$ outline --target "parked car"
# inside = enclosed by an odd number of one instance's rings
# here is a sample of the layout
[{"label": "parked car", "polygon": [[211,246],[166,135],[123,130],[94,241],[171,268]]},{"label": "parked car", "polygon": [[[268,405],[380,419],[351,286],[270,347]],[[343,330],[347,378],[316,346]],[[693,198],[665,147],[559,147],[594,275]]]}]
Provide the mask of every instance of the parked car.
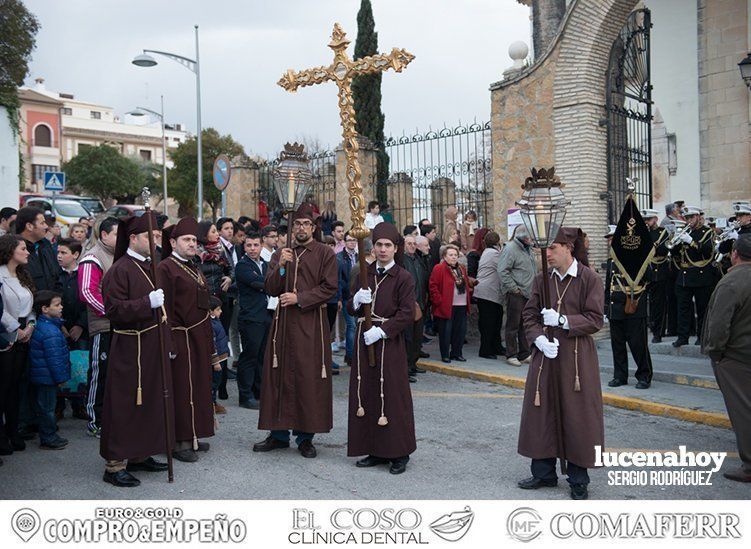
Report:
[{"label": "parked car", "polygon": [[105,211],[105,215],[115,217],[119,219],[135,215],[135,216],[139,216],[143,215],[145,208],[141,205],[136,205],[118,204],[111,207]]},{"label": "parked car", "polygon": [[63,225],[67,225],[78,222],[81,217],[91,217],[91,213],[79,202],[74,200],[58,198],[54,199],[54,206],[51,197],[30,197],[25,202],[25,206],[31,206],[36,207],[46,213],[49,212],[56,217],[57,222]]},{"label": "parked car", "polygon": [[104,205],[102,203],[99,199],[95,197],[60,194],[57,198],[77,201],[83,205],[91,214],[92,216],[96,216],[105,211]]},{"label": "parked car", "polygon": [[24,192],[19,192],[19,207],[23,207],[27,205],[26,203],[29,199],[34,198],[43,198],[46,196],[40,193]]}]

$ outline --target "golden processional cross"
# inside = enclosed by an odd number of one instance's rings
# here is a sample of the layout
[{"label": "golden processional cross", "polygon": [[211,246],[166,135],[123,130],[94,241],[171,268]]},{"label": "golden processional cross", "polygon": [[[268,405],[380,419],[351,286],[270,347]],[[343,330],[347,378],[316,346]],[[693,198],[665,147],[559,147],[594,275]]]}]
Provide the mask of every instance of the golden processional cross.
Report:
[{"label": "golden processional cross", "polygon": [[[363,240],[371,233],[364,223],[365,217],[365,205],[361,182],[361,171],[358,159],[359,148],[355,126],[355,113],[351,85],[354,76],[384,72],[391,68],[400,73],[415,57],[404,49],[393,48],[389,54],[379,54],[354,60],[348,56],[346,50],[350,42],[339,24],[335,23],[329,46],[334,52],[334,62],[327,67],[322,66],[300,71],[288,70],[277,83],[287,91],[296,92],[298,88],[333,81],[338,87],[339,107],[343,136],[343,146],[346,158],[346,177],[348,182],[349,200],[352,224],[351,234],[358,239],[358,246],[360,270],[360,287],[367,288],[367,265],[365,257]],[[371,329],[370,305],[365,308],[365,329]],[[369,346],[370,365],[375,366],[375,359],[373,346]]]}]

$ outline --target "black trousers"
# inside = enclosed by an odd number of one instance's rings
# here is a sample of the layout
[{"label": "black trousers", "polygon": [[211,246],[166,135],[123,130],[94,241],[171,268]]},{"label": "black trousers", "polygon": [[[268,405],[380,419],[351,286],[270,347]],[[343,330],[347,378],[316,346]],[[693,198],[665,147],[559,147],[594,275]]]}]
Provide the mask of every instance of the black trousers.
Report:
[{"label": "black trousers", "polygon": [[408,360],[408,367],[409,371],[414,371],[422,347],[423,327],[423,316],[419,320],[414,322],[404,330],[403,334],[404,334]]},{"label": "black trousers", "polygon": [[501,331],[504,311],[502,305],[488,300],[476,298],[478,309],[478,326],[480,334],[480,344],[479,355],[498,355],[504,352],[501,335]]},{"label": "black trousers", "polygon": [[[9,441],[18,437],[20,396],[21,386],[20,381],[25,369],[28,369],[28,344],[22,343],[15,343],[11,349],[0,354],[0,428],[0,438],[4,443],[6,436]],[[7,447],[7,443],[2,445]]]},{"label": "black trousers", "polygon": [[240,333],[242,348],[237,367],[237,383],[240,402],[248,402],[252,399],[258,400],[261,394],[262,370],[267,338],[270,324],[270,317],[261,322],[238,322],[238,329]]},{"label": "black trousers", "polygon": [[102,332],[91,337],[90,344],[90,354],[89,361],[90,367],[87,376],[87,389],[86,410],[89,417],[88,427],[92,430],[101,426],[101,419],[106,381],[110,342],[111,335],[110,332]]},{"label": "black trousers", "polygon": [[663,337],[665,330],[665,315],[667,304],[667,296],[666,291],[668,282],[664,280],[650,283],[648,290],[649,306],[649,327],[653,335],[657,337]]},{"label": "black trousers", "polygon": [[[541,480],[557,480],[556,464],[557,458],[546,458],[544,459],[532,459],[531,464],[531,472],[534,477]],[[587,469],[579,466],[571,462],[567,462],[568,483],[573,484],[589,484],[590,481]]]},{"label": "black trousers", "polygon": [[529,345],[526,338],[522,316],[522,312],[527,302],[527,298],[520,294],[507,294],[506,321],[506,334],[505,332],[506,354],[507,358],[517,357],[520,361],[527,358],[530,354]]},{"label": "black trousers", "polygon": [[690,287],[685,287],[676,285],[675,289],[678,302],[678,337],[687,339],[691,333],[693,316],[692,311],[692,303],[695,303],[696,317],[696,333],[699,338],[702,332],[703,323],[706,311],[712,291],[712,286]]},{"label": "black trousers", "polygon": [[463,345],[466,333],[467,321],[467,305],[463,306],[453,306],[451,319],[436,318],[439,340],[439,345],[442,358],[452,358],[462,356]]},{"label": "black trousers", "polygon": [[712,365],[718,384],[723,396],[732,426],[735,432],[739,454],[743,469],[751,474],[751,364],[739,362],[726,357],[718,362],[713,361]]},{"label": "black trousers", "polygon": [[678,334],[678,304],[676,290],[677,271],[672,265],[669,273],[668,278],[665,282],[665,288],[667,307],[665,314],[666,316],[666,334],[672,336]]},{"label": "black trousers", "polygon": [[[234,298],[228,296],[226,294],[221,298],[222,304],[222,314],[220,321],[228,337],[229,336],[235,302]],[[228,377],[229,360],[225,360],[221,362],[221,373],[219,381],[218,390],[223,393],[226,392],[226,388]],[[232,349],[232,352],[237,352],[236,350]]]},{"label": "black trousers", "polygon": [[610,320],[611,345],[614,361],[614,378],[626,382],[628,378],[628,354],[626,348],[627,344],[637,366],[635,376],[638,381],[651,382],[652,376],[652,364],[647,339],[647,319],[643,317],[639,318],[627,318],[620,320]]}]

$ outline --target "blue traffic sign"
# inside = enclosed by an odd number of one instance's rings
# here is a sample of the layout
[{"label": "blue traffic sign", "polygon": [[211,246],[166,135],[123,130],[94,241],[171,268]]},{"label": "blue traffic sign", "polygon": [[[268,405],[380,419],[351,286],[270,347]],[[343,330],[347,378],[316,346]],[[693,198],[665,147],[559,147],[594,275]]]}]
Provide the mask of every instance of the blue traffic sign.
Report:
[{"label": "blue traffic sign", "polygon": [[44,190],[46,191],[61,192],[65,190],[65,172],[44,172]]}]

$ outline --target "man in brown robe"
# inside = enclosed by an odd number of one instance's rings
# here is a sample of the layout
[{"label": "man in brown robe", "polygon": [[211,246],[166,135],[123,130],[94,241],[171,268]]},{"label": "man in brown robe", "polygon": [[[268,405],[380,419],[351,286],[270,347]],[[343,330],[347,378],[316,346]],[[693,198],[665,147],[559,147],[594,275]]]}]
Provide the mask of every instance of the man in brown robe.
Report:
[{"label": "man in brown robe", "polygon": [[[603,327],[604,287],[599,276],[572,256],[579,229],[560,228],[554,244],[547,249],[547,258],[552,271],[538,274],[535,279],[532,294],[522,313],[526,335],[533,353],[526,381],[518,446],[519,453],[532,459],[531,469],[533,477],[518,482],[519,488],[532,489],[557,486],[556,458],[567,461],[571,499],[587,499],[589,478],[587,469],[595,465],[595,445],[604,446],[604,426],[599,365],[593,335]],[[543,283],[548,285],[552,308],[545,309],[543,303]]]},{"label": "man in brown robe", "polygon": [[314,433],[330,432],[333,424],[330,333],[326,315],[326,304],[336,294],[338,286],[337,262],[333,249],[313,239],[317,215],[305,204],[297,213],[291,228],[294,240],[293,247],[277,250],[273,255],[266,275],[265,290],[269,296],[279,296],[279,304],[269,334],[263,369],[260,404],[259,429],[270,430],[269,437],[253,446],[253,452],[263,452],[289,447],[289,430],[293,430],[300,453],[307,458],[315,458],[316,450],[312,443]]},{"label": "man in brown robe", "polygon": [[192,261],[197,249],[196,236],[198,225],[194,218],[183,218],[175,225],[164,230],[163,239],[162,259],[157,268],[158,285],[165,291],[165,305],[172,333],[172,368],[175,409],[175,435],[176,443],[173,458],[186,462],[198,461],[197,451],[208,451],[209,443],[197,439],[214,436],[214,412],[211,394],[212,373],[211,358],[214,351],[213,334],[209,314],[209,292],[205,277]]},{"label": "man in brown robe", "polygon": [[[162,368],[158,329],[162,330],[165,341],[169,341],[169,328],[163,315],[164,294],[161,289],[156,289],[149,273],[149,249],[147,215],[152,215],[152,227],[157,225],[152,213],[138,217],[132,217],[120,222],[114,256],[115,262],[105,275],[102,283],[105,311],[112,330],[107,378],[103,403],[100,454],[107,461],[103,481],[119,487],[139,486],[140,482],[130,471],[165,471],[167,464],[158,462],[149,456],[166,452],[164,390],[171,396],[172,382],[170,371],[166,371],[167,387],[163,387]],[[172,422],[173,402],[168,402],[168,421]],[[165,351],[164,364],[169,364],[169,357]]]},{"label": "man in brown robe", "polygon": [[[347,303],[349,314],[359,316],[353,365],[349,389],[348,456],[367,456],[355,463],[359,467],[371,467],[391,462],[390,474],[404,473],[410,455],[416,448],[412,398],[409,385],[408,358],[403,334],[406,328],[412,326],[415,317],[416,303],[414,280],[408,271],[396,264],[394,258],[400,238],[399,232],[392,224],[382,222],[371,231],[377,260],[368,266],[368,289],[360,289]],[[362,304],[371,303],[373,327],[366,331],[363,327]],[[368,365],[368,348],[371,344],[375,346],[376,365]]]}]

